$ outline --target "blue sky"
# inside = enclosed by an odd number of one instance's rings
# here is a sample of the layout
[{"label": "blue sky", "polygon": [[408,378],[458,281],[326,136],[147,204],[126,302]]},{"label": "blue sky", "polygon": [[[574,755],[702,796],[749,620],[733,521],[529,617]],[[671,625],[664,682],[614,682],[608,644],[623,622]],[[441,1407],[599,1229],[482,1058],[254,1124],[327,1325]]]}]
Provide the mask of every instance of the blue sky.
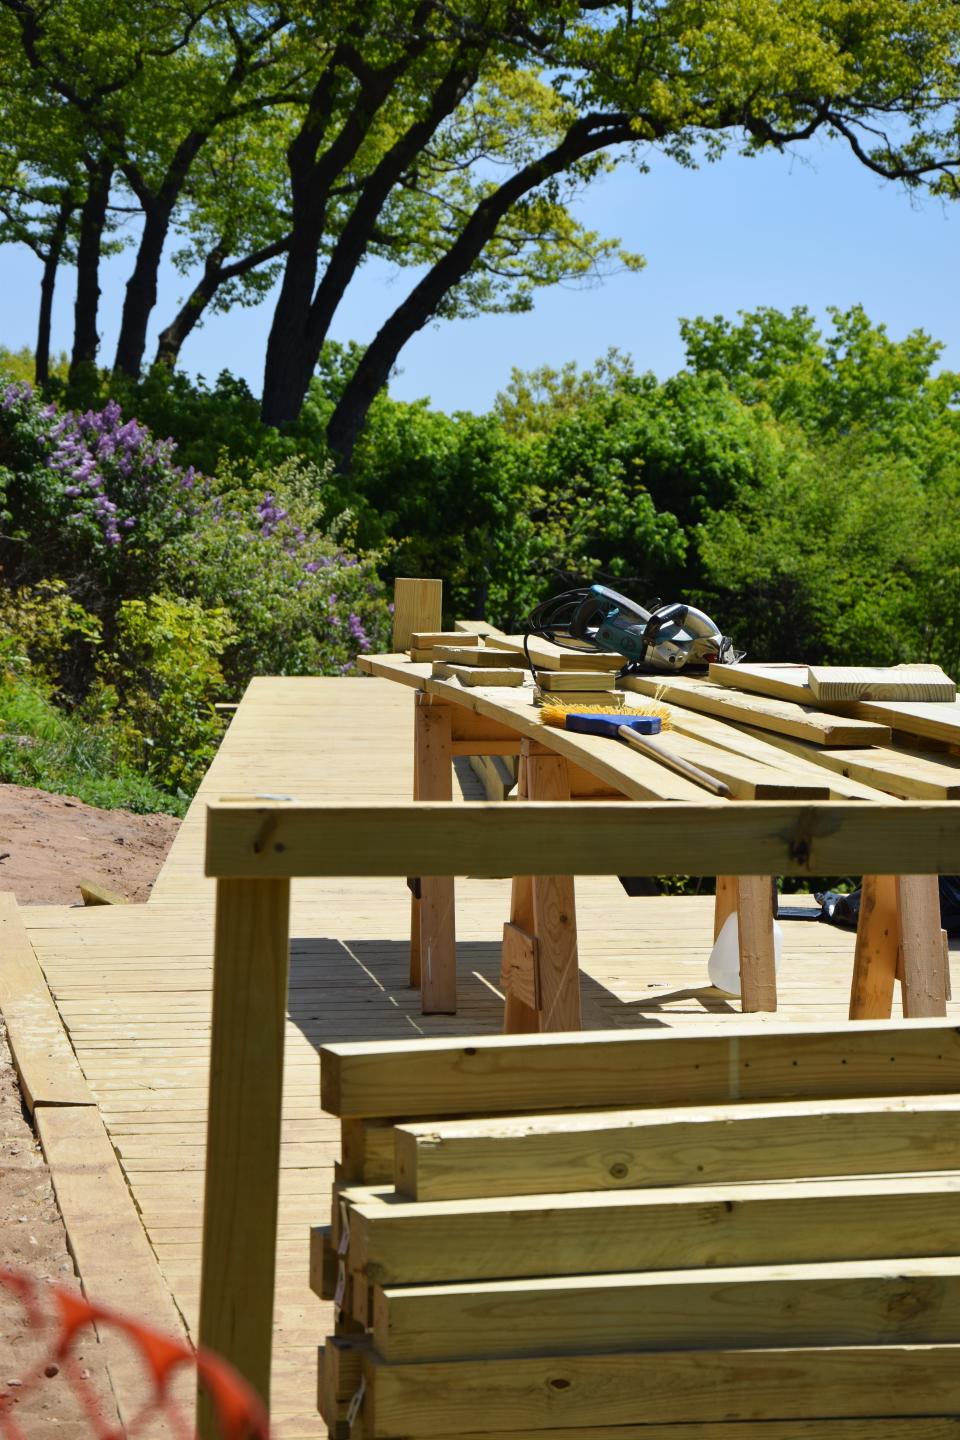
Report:
[{"label": "blue sky", "polygon": [[[746,159],[733,155],[692,172],[655,157],[651,174],[641,175],[626,166],[591,189],[581,204],[581,220],[646,255],[646,270],[611,277],[597,288],[542,291],[532,313],[445,323],[421,332],[405,349],[391,392],[403,400],[428,396],[438,408],[484,410],[509,379],[510,370],[574,360],[586,366],[613,345],[633,355],[637,366],[665,377],[683,365],[677,318],[701,314],[734,316],[736,311],[766,305],[786,309],[802,303],[823,319],[827,307],[862,303],[873,320],[885,322],[894,338],[920,327],[946,344],[942,363],[960,371],[960,285],[957,278],[960,211],[915,198],[867,173],[841,146],[817,142],[788,155]],[[258,307],[213,318],[188,341],[181,359],[186,370],[212,378],[224,367],[243,376],[258,392],[271,307],[269,299]],[[346,298],[333,335],[339,339],[368,339],[405,293],[413,274],[373,264],[360,273]],[[0,246],[0,342],[14,348],[33,343],[40,267],[28,252]],[[110,363],[131,256],[129,252],[107,263],[102,280],[102,361]],[[70,348],[73,272],[61,275],[54,325],[54,349]],[[169,265],[164,271],[149,349],[186,287]]]}]

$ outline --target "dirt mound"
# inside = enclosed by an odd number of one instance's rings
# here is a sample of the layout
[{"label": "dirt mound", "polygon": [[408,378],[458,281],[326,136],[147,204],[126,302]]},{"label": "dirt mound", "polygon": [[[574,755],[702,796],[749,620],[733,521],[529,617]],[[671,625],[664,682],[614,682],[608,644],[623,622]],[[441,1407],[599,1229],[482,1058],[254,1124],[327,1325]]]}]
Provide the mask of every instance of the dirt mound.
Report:
[{"label": "dirt mound", "polygon": [[79,881],[96,880],[131,901],[145,902],[180,823],[175,817],[163,815],[138,815],[124,810],[99,810],[75,799],[25,787],[0,784],[0,890],[13,891],[21,904],[71,904],[80,902]]}]

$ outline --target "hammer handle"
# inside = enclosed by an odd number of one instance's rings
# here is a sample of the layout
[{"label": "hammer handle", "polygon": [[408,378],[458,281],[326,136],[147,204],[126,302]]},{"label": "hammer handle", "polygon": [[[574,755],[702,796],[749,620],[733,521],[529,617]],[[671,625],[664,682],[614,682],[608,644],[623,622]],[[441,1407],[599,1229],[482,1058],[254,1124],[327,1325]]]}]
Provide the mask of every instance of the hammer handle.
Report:
[{"label": "hammer handle", "polygon": [[731,798],[731,791],[725,783],[687,760],[673,753],[649,737],[640,734],[625,724],[618,729],[618,736],[640,752],[648,755],[655,760],[722,798]]}]

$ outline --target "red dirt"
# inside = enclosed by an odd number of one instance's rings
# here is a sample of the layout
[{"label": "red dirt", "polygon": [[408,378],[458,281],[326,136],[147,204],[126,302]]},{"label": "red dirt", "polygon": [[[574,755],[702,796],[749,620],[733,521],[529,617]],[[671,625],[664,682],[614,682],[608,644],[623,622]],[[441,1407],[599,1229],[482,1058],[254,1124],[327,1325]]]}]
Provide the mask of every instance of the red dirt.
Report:
[{"label": "red dirt", "polygon": [[12,890],[21,904],[72,904],[80,902],[79,881],[95,880],[131,901],[145,901],[180,823],[175,817],[160,814],[138,815],[122,810],[99,810],[70,798],[27,787],[0,784],[0,890]]},{"label": "red dirt", "polygon": [[[76,800],[25,787],[0,785],[0,890],[11,890],[22,904],[79,904],[79,881],[94,880],[133,901],[145,901],[180,822],[173,817],[94,809]],[[51,1281],[74,1286],[76,1279],[49,1173],[24,1108],[0,1017],[0,1263],[25,1271],[44,1286]],[[0,1398],[27,1440],[92,1440],[95,1433],[59,1366],[52,1364],[37,1388],[27,1394],[17,1382],[49,1353],[54,1335],[31,1329],[18,1302],[0,1286]],[[78,1358],[110,1425],[117,1425],[108,1375],[95,1336],[79,1345]]]}]

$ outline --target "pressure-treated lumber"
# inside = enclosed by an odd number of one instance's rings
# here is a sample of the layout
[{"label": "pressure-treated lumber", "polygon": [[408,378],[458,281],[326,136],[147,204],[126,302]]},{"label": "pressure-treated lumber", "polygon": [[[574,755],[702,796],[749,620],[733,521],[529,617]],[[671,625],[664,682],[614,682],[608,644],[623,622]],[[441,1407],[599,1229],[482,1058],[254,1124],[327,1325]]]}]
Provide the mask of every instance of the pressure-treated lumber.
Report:
[{"label": "pressure-treated lumber", "polygon": [[[531,881],[532,933],[536,940],[535,960],[537,972],[536,993],[539,1028],[543,1031],[573,1031],[581,1029],[580,983],[573,869],[568,873],[534,874]],[[524,741],[525,789],[523,803],[547,803],[570,800],[570,786],[566,761],[560,756],[543,753],[529,741]]]},{"label": "pressure-treated lumber", "polygon": [[562,694],[569,692],[614,690],[617,684],[615,671],[603,672],[595,670],[565,671],[558,670],[536,669],[535,674],[536,683],[544,690],[553,693]]},{"label": "pressure-treated lumber", "polygon": [[[527,643],[527,652],[534,665],[545,670],[582,670],[615,671],[622,669],[625,663],[624,655],[614,652],[603,652],[590,649],[580,650],[531,636]],[[497,637],[497,644],[511,649],[524,655],[524,637],[520,635]]]},{"label": "pressure-treated lumber", "polygon": [[960,873],[960,807],[940,802],[867,806],[853,802],[744,802],[731,805],[707,800],[695,805],[559,803],[527,805],[428,803],[330,806],[221,803],[208,807],[206,863],[207,875],[262,877],[364,875],[622,874],[626,856],[632,874],[756,874],[805,875],[912,872],[935,874]]},{"label": "pressure-treated lumber", "polygon": [[467,647],[474,649],[480,646],[481,638],[479,634],[464,633],[458,630],[449,631],[414,631],[409,639],[411,648],[431,650],[438,646],[450,645],[462,648]]},{"label": "pressure-treated lumber", "polygon": [[675,1109],[579,1112],[550,1116],[423,1122],[395,1127],[396,1184],[399,1193],[416,1200],[436,1200],[612,1188],[755,1181],[831,1174],[906,1173],[954,1166],[960,1147],[960,1096],[800,1101],[699,1107],[687,1113]]},{"label": "pressure-treated lumber", "polygon": [[870,1020],[889,1016],[891,1011],[899,951],[899,906],[897,877],[893,875],[871,875],[863,877],[851,989],[850,1016],[851,1020]]},{"label": "pressure-treated lumber", "polygon": [[[184,1324],[162,1275],[100,1114],[93,1105],[38,1104],[34,1118],[66,1231],[69,1248],[86,1290],[98,1303],[147,1318],[161,1333],[183,1340]],[[98,1329],[121,1422],[132,1429],[134,1419],[156,1396],[142,1356],[134,1351],[126,1337],[106,1326]]]},{"label": "pressure-treated lumber", "polygon": [[492,687],[521,687],[526,679],[526,672],[518,667],[490,668],[481,666],[451,663],[435,660],[432,666],[433,677],[443,680],[455,680],[467,687],[481,686]]},{"label": "pressure-treated lumber", "polygon": [[960,1177],[919,1175],[890,1178],[809,1180],[777,1183],[581,1192],[434,1202],[405,1202],[391,1189],[343,1192],[350,1216],[349,1263],[372,1283],[383,1285],[425,1284],[512,1277],[662,1270],[677,1266],[751,1265],[960,1254]]},{"label": "pressure-treated lumber", "polygon": [[396,578],[394,586],[393,648],[397,652],[405,650],[410,646],[414,632],[439,631],[441,626],[443,583],[440,579]]},{"label": "pressure-treated lumber", "polygon": [[[739,722],[828,746],[854,745],[859,746],[888,744],[892,738],[889,725],[845,715],[837,716],[806,705],[758,694],[740,694],[727,684],[712,683],[691,677],[666,677],[628,676],[621,682],[626,690],[658,697],[669,702],[735,722]],[[710,666],[710,677],[714,680],[714,672],[726,667]]]},{"label": "pressure-treated lumber", "polygon": [[449,642],[434,646],[433,660],[453,666],[479,667],[489,669],[523,669],[518,663],[515,652],[498,647],[477,645],[470,647]]},{"label": "pressure-treated lumber", "polygon": [[[456,1009],[456,955],[454,882],[452,877],[425,867],[412,866],[413,873],[420,876],[419,903],[415,906],[419,932],[418,951],[423,1013],[454,1013]],[[426,695],[418,695],[415,716],[415,801],[450,801],[452,795],[451,712],[449,706],[431,703]]]},{"label": "pressure-treated lumber", "polygon": [[950,757],[924,755],[909,750],[875,746],[832,749],[818,747],[786,736],[757,731],[749,727],[737,727],[734,733],[746,742],[752,737],[762,735],[770,745],[810,767],[822,767],[833,773],[873,787],[867,799],[883,800],[883,792],[904,799],[960,799],[960,762]]},{"label": "pressure-treated lumber", "polygon": [[743,1009],[748,1012],[776,1011],[777,1001],[773,923],[773,896],[771,880],[768,875],[738,876],[736,884],[736,901],[740,963],[740,991]]},{"label": "pressure-treated lumber", "polygon": [[[810,743],[728,722],[713,716],[675,704],[667,707],[673,731],[699,739],[741,756],[759,761],[808,784],[828,786],[831,798],[884,802],[887,797],[882,786],[852,778],[845,761],[848,755],[868,756],[895,755],[901,753],[877,748],[826,751]],[[936,794],[931,793],[926,798],[955,798],[938,790]],[[824,759],[825,755],[836,757],[836,763]],[[960,797],[960,765],[957,778]]]},{"label": "pressure-treated lumber", "polygon": [[0,1011],[6,1024],[9,1044],[26,1105],[31,1112],[39,1105],[93,1105],[95,1101],[65,1033],[29,939],[14,894],[0,891]]},{"label": "pressure-treated lumber", "polygon": [[584,1346],[586,1316],[590,1348],[597,1351],[684,1349],[708,1349],[721,1337],[728,1348],[743,1347],[956,1342],[960,1332],[960,1258],[942,1257],[906,1260],[902,1257],[799,1265],[745,1266],[592,1276],[545,1277],[375,1289],[372,1328],[375,1350],[382,1360],[399,1363],[578,1352]]},{"label": "pressure-treated lumber", "polygon": [[[492,801],[504,801],[517,785],[513,762],[498,754],[487,755],[471,755],[469,762],[471,770],[481,783],[486,799]],[[454,743],[453,749],[455,755],[458,749]],[[519,740],[516,750],[519,754]]]},{"label": "pressure-treated lumber", "polygon": [[611,1106],[692,1104],[829,1094],[850,1097],[889,1094],[894,1066],[900,1095],[935,1095],[955,1091],[960,1073],[960,1035],[952,1023],[919,1020],[907,1028],[898,1022],[877,1021],[842,1030],[830,1025],[754,1023],[719,1033],[649,1031],[638,1035],[615,1031],[537,1037],[479,1036],[469,1039],[424,1039],[414,1046],[404,1042],[344,1043],[324,1046],[321,1053],[321,1104],[334,1115],[430,1117]]},{"label": "pressure-treated lumber", "polygon": [[902,665],[893,667],[810,666],[808,672],[807,683],[814,698],[821,702],[866,701],[905,701],[954,702],[957,697],[957,685],[937,666],[916,666]]},{"label": "pressure-treated lumber", "polygon": [[[218,883],[204,1203],[199,1343],[228,1360],[269,1404],[280,1141],[280,1122],[288,971],[289,881],[272,879],[254,882],[222,880]],[[198,1405],[201,1433],[212,1440],[217,1425],[207,1403]]]},{"label": "pressure-treated lumber", "polygon": [[[829,705],[846,715],[883,724],[900,733],[943,742],[953,746],[960,745],[960,702],[875,701],[829,702],[820,701],[821,705]],[[801,702],[812,699],[812,691],[807,683],[808,667],[799,665],[727,666],[710,665],[710,679],[725,687],[734,686],[739,690],[749,690],[763,696],[779,696]]]},{"label": "pressure-treated lumber", "polygon": [[120,905],[130,903],[127,897],[95,880],[89,878],[80,882],[78,886],[84,904],[89,906],[96,905]]},{"label": "pressure-treated lumber", "polygon": [[883,1346],[748,1350],[677,1351],[533,1357],[509,1360],[430,1362],[393,1366],[365,1356],[364,1435],[370,1440],[394,1440],[411,1435],[464,1434],[475,1431],[479,1416],[488,1431],[536,1431],[552,1426],[572,1428],[594,1424],[600,1415],[608,1425],[714,1422],[718,1412],[730,1421],[833,1417],[934,1416],[960,1412],[960,1345]]}]

